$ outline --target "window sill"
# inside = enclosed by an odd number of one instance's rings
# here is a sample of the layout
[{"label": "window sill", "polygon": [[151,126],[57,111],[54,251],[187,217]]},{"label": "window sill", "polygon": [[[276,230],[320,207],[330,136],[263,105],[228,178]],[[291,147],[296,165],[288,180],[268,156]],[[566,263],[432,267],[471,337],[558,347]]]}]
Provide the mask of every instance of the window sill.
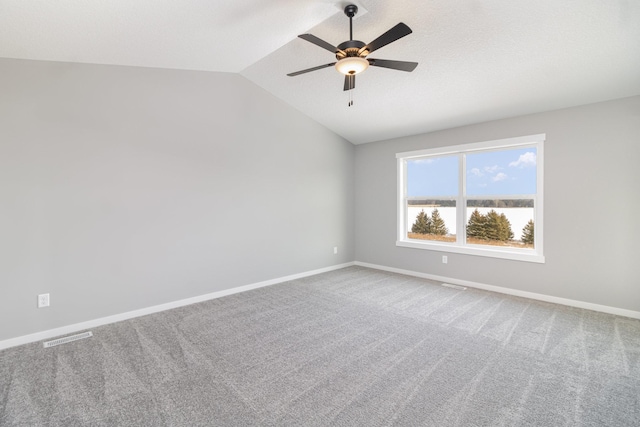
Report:
[{"label": "window sill", "polygon": [[452,253],[458,253],[468,255],[488,257],[527,262],[538,263],[545,263],[545,259],[543,255],[538,254],[535,250],[521,249],[512,250],[505,248],[488,248],[470,245],[466,246],[460,246],[449,243],[426,242],[407,239],[408,240],[400,240],[396,241],[396,246],[427,250],[438,251]]}]

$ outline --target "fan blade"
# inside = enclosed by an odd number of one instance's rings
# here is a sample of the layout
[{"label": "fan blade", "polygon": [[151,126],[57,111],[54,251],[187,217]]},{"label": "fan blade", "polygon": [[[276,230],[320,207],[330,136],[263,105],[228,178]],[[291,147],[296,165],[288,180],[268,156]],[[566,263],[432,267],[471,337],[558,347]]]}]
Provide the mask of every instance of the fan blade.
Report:
[{"label": "fan blade", "polygon": [[355,74],[348,74],[350,75],[345,75],[344,88],[343,90],[346,91],[351,90],[355,88]]},{"label": "fan blade", "polygon": [[346,57],[346,53],[336,47],[321,39],[311,34],[304,34],[297,36],[303,39],[318,46],[327,50],[335,54],[342,52]]},{"label": "fan blade", "polygon": [[329,67],[333,66],[337,63],[336,62],[330,63],[322,65],[307,69],[287,74],[287,76],[291,76],[291,77],[310,72]]},{"label": "fan blade", "polygon": [[412,33],[412,31],[405,23],[400,23],[395,26],[389,30],[367,45],[360,49],[359,54],[361,54],[365,51],[368,51],[370,53],[387,45],[399,39]]},{"label": "fan blade", "polygon": [[417,62],[397,61],[393,60],[373,59],[367,58],[371,66],[375,66],[404,71],[409,72],[413,71],[417,67],[418,63]]}]

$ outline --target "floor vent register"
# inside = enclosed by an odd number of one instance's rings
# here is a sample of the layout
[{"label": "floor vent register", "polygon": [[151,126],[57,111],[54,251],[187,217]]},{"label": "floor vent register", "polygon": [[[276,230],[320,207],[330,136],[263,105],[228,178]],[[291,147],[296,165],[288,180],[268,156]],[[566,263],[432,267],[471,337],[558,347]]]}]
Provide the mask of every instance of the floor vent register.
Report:
[{"label": "floor vent register", "polygon": [[50,341],[44,342],[44,348],[48,348],[63,344],[64,344],[82,339],[88,338],[93,336],[92,331],[65,337],[60,338]]}]

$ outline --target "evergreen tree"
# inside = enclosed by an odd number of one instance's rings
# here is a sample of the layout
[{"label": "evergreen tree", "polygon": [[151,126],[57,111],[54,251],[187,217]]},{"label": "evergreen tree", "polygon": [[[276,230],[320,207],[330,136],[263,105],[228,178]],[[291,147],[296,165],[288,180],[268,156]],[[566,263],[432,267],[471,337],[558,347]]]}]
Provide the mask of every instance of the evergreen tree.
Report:
[{"label": "evergreen tree", "polygon": [[480,239],[487,239],[486,230],[486,223],[487,221],[486,216],[482,215],[476,208],[472,213],[469,219],[467,226],[467,237],[472,237]]},{"label": "evergreen tree", "polygon": [[444,235],[448,234],[448,230],[443,219],[441,217],[437,209],[433,209],[431,217],[431,229],[430,234],[440,235]]},{"label": "evergreen tree", "polygon": [[514,236],[512,231],[510,222],[504,214],[499,214],[493,209],[486,214],[486,235],[489,240],[504,241],[512,240]]},{"label": "evergreen tree", "polygon": [[510,222],[504,213],[501,213],[499,217],[499,236],[501,241],[506,241],[513,240],[514,234],[511,228]]},{"label": "evergreen tree", "polygon": [[496,211],[492,209],[486,215],[486,239],[498,241],[500,240],[500,227],[499,223],[500,221],[499,216]]},{"label": "evergreen tree", "polygon": [[528,244],[534,244],[534,222],[533,220],[529,220],[529,221],[524,227],[522,231],[522,235],[521,239],[523,243]]},{"label": "evergreen tree", "polygon": [[510,222],[504,213],[498,214],[495,210],[491,210],[485,215],[481,214],[476,208],[470,216],[467,226],[467,237],[473,237],[479,239],[485,240],[506,241],[513,240],[514,236]]},{"label": "evergreen tree", "polygon": [[431,233],[432,223],[431,219],[422,209],[421,212],[417,215],[416,220],[413,225],[411,229],[412,233],[427,234]]}]

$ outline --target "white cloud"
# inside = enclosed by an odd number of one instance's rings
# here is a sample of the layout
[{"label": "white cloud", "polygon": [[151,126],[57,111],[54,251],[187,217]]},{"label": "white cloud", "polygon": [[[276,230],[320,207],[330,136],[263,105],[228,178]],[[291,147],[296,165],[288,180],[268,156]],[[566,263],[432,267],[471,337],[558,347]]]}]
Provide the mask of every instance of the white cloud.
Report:
[{"label": "white cloud", "polygon": [[480,170],[481,169],[476,168],[472,168],[469,172],[469,173],[478,177],[480,177],[484,175]]},{"label": "white cloud", "polygon": [[498,165],[495,165],[491,166],[486,166],[484,167],[484,171],[491,174],[496,172],[501,169]]},{"label": "white cloud", "polygon": [[497,174],[492,178],[493,183],[494,182],[496,182],[504,180],[508,178],[508,176],[504,173],[501,172]]},{"label": "white cloud", "polygon": [[532,152],[527,152],[521,155],[520,155],[517,161],[510,162],[509,165],[511,167],[526,167],[535,166],[536,164],[536,153]]}]

